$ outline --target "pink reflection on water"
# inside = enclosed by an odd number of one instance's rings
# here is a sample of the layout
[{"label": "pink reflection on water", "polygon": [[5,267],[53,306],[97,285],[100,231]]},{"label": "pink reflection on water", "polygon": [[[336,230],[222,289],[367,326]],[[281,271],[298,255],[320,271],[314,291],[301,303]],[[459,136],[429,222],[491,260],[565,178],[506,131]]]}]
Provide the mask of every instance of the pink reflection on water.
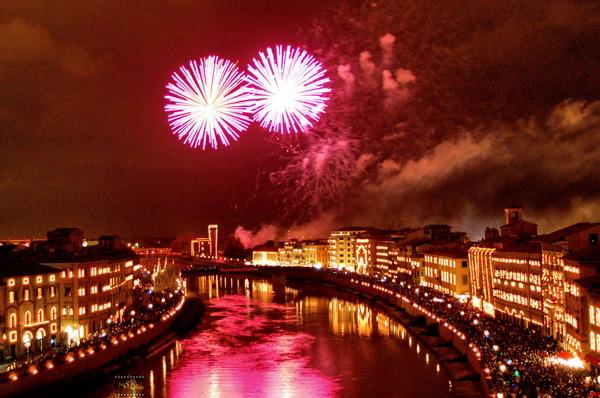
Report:
[{"label": "pink reflection on water", "polygon": [[280,397],[284,398],[301,397],[333,397],[341,388],[338,381],[325,376],[310,366],[311,350],[315,337],[292,328],[297,322],[295,308],[279,304],[259,302],[239,295],[232,295],[210,301],[210,320],[205,321],[206,329],[183,342],[183,353],[180,364],[169,375],[169,396],[180,398],[189,397]]}]

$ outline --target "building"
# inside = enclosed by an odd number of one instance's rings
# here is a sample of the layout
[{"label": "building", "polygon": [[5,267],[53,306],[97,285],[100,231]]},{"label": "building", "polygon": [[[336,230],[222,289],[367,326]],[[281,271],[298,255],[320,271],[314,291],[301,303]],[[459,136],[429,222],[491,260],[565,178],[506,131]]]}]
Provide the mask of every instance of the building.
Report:
[{"label": "building", "polygon": [[278,249],[274,247],[270,246],[258,246],[253,249],[252,256],[253,258],[252,263],[255,265],[279,265],[278,253]]},{"label": "building", "polygon": [[329,243],[324,240],[311,240],[309,241],[303,241],[302,244],[304,259],[305,264],[308,265],[320,267],[329,267]]},{"label": "building", "polygon": [[[352,272],[357,271],[357,265],[356,260],[357,256],[356,251],[356,240],[360,235],[373,230],[373,228],[365,227],[345,227],[331,232],[328,243],[329,243],[329,267],[337,269],[345,269]],[[365,267],[367,265],[361,265],[361,267]]]},{"label": "building", "polygon": [[523,210],[514,206],[505,210],[505,224],[498,230],[487,228],[486,239],[469,249],[469,265],[471,269],[471,283],[472,304],[491,315],[503,317],[510,321],[538,329],[544,334],[557,339],[563,348],[580,356],[585,356],[592,346],[591,336],[593,331],[595,348],[598,341],[591,314],[589,300],[600,285],[598,278],[600,267],[600,250],[598,239],[600,232],[600,223],[581,222],[543,235],[537,235],[537,225],[523,220]]},{"label": "building", "polygon": [[[52,252],[35,254],[34,258],[42,264],[53,268],[59,271],[58,283],[61,322],[60,331],[63,335],[61,341],[69,344],[78,344],[80,339],[87,339],[90,334],[98,332],[105,328],[108,322],[120,320],[127,309],[133,302],[134,272],[138,267],[138,256],[122,244],[116,235],[99,237],[97,246],[85,249],[80,249],[67,255],[57,255]],[[54,230],[45,247],[51,247],[53,239],[57,238],[56,230]]]},{"label": "building", "polygon": [[544,316],[542,284],[541,246],[536,243],[514,243],[495,250],[492,255],[493,285],[493,303],[496,316],[502,317],[526,327],[534,327],[541,330],[544,323]]},{"label": "building", "polygon": [[328,253],[329,245],[327,241],[315,240],[298,241],[297,239],[292,239],[283,243],[278,249],[278,261],[280,265],[299,266],[308,266],[327,267],[329,258]]},{"label": "building", "polygon": [[421,283],[421,285],[430,287],[438,291],[458,297],[463,297],[469,294],[470,290],[469,285],[469,273],[467,252],[461,249],[449,250],[436,249],[429,251],[424,254],[423,269],[424,279]]},{"label": "building", "polygon": [[12,256],[1,256],[0,261],[0,323],[1,334],[0,347],[0,362],[13,359],[58,345],[58,333],[61,327],[59,298],[60,274],[56,269]]},{"label": "building", "polygon": [[197,237],[190,240],[190,256],[208,257],[212,257],[214,258],[218,257],[218,225],[214,224],[208,224],[208,237]]},{"label": "building", "polygon": [[117,236],[103,236],[98,239],[98,246],[85,247],[82,231],[76,228],[61,228],[48,232],[48,240],[25,250],[21,250],[0,256],[0,296],[4,298],[0,303],[0,326],[3,330],[1,355],[3,359],[10,359],[53,346],[78,344],[81,339],[86,339],[105,328],[110,321],[119,320],[133,303],[134,271],[137,267],[137,256],[120,242]]}]

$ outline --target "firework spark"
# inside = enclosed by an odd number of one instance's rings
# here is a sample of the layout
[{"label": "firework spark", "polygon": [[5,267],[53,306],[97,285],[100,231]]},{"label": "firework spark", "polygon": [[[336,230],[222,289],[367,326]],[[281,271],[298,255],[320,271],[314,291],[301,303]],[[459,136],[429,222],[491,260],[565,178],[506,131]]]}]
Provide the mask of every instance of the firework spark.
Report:
[{"label": "firework spark", "polygon": [[244,73],[237,68],[232,62],[213,56],[208,56],[197,61],[191,60],[188,67],[181,66],[179,72],[172,73],[172,81],[166,86],[170,93],[164,97],[170,101],[165,107],[173,134],[177,135],[180,140],[194,148],[201,147],[205,150],[207,143],[216,150],[219,143],[225,146],[239,138],[239,133],[247,129],[251,121],[249,109],[253,102],[252,95],[247,90]]},{"label": "firework spark", "polygon": [[254,59],[248,68],[249,91],[255,95],[255,103],[252,109],[254,121],[259,122],[261,126],[273,132],[286,133],[294,133],[303,131],[317,121],[324,110],[331,89],[324,86],[330,81],[325,75],[325,71],[321,63],[305,51],[298,48],[275,46],[275,54],[272,48],[267,48],[266,53],[260,52],[259,57]]}]

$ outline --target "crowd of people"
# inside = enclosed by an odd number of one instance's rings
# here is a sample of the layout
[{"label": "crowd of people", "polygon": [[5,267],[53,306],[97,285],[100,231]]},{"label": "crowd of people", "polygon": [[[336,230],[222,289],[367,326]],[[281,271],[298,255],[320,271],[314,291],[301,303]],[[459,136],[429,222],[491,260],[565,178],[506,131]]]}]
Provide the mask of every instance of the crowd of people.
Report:
[{"label": "crowd of people", "polygon": [[442,293],[431,288],[417,285],[409,277],[394,283],[366,276],[330,271],[335,273],[336,278],[343,277],[363,280],[372,285],[377,284],[403,296],[430,312],[465,335],[465,340],[481,353],[481,368],[487,369],[489,390],[500,397],[581,397],[600,396],[600,385],[590,370],[570,368],[551,361],[559,352],[558,342],[551,337],[543,336],[539,330],[529,328],[498,318],[490,316],[480,311],[467,302],[463,302],[454,296]]}]

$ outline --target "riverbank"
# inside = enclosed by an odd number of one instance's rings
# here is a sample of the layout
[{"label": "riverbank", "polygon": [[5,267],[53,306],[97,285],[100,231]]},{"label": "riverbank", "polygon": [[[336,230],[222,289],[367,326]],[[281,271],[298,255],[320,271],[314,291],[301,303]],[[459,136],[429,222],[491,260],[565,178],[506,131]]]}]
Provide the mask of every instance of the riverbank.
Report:
[{"label": "riverbank", "polygon": [[198,298],[191,298],[186,300],[182,297],[181,303],[170,312],[162,317],[160,322],[140,326],[120,335],[118,339],[114,338],[105,344],[101,344],[95,348],[80,349],[72,355],[67,355],[64,363],[47,362],[45,368],[39,369],[30,367],[11,374],[7,380],[0,384],[0,397],[11,396],[40,396],[41,392],[48,394],[52,393],[53,387],[60,383],[61,389],[65,389],[65,385],[75,385],[100,376],[111,374],[124,367],[144,359],[173,342],[180,332],[184,332],[194,326],[193,322],[200,319],[204,311],[203,302]]}]

